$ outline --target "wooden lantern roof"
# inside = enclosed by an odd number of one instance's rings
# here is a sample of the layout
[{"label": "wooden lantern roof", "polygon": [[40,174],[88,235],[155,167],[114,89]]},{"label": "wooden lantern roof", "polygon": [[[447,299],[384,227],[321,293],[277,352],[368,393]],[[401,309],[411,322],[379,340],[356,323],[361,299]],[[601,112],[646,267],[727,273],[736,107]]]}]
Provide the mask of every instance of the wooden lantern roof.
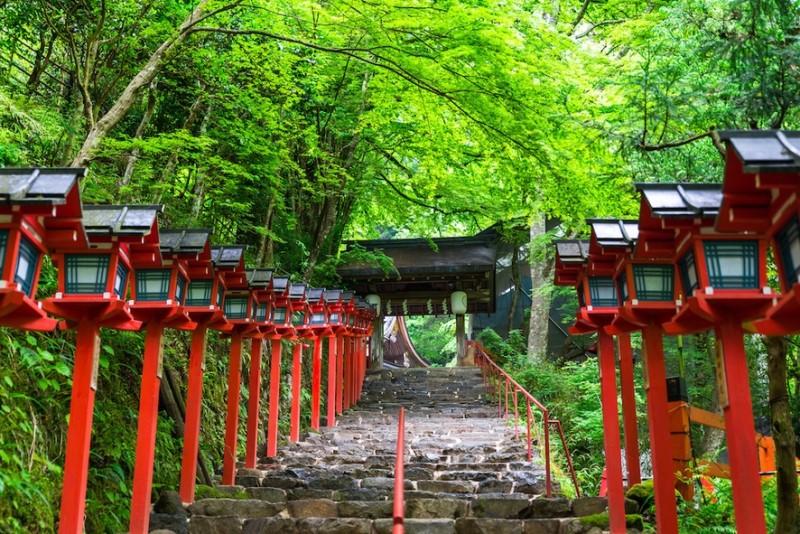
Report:
[{"label": "wooden lantern roof", "polygon": [[589,240],[584,240],[571,239],[556,241],[555,280],[555,285],[570,286],[577,286],[580,274],[584,271],[589,255]]},{"label": "wooden lantern roof", "polygon": [[0,209],[6,206],[27,206],[32,208],[38,206],[45,208],[43,213],[52,212],[52,206],[66,205],[73,194],[79,194],[76,186],[79,178],[86,176],[86,168],[1,168],[0,173]]},{"label": "wooden lantern roof", "polygon": [[716,230],[726,232],[768,232],[780,215],[790,196],[800,188],[800,132],[794,131],[726,131],[720,132],[720,137],[727,145],[722,204]]},{"label": "wooden lantern roof", "polygon": [[307,288],[306,298],[307,302],[312,305],[318,305],[325,304],[325,294],[326,292],[324,288]]},{"label": "wooden lantern roof", "polygon": [[83,207],[83,227],[91,243],[106,242],[113,240],[121,242],[143,243],[149,241],[159,243],[157,216],[165,208],[161,205],[85,205]]},{"label": "wooden lantern roof", "polygon": [[615,219],[588,219],[587,223],[591,226],[591,235],[589,249],[588,274],[596,276],[614,276],[616,269],[617,258],[627,250],[632,250],[638,236],[638,221]]},{"label": "wooden lantern roof", "polygon": [[213,277],[213,273],[210,240],[212,231],[208,229],[165,229],[160,232],[161,238],[161,254],[173,254],[186,261],[187,273],[191,279],[207,279]]},{"label": "wooden lantern roof", "polygon": [[634,256],[642,258],[652,258],[673,259],[679,245],[685,240],[687,232],[694,228],[714,226],[722,201],[721,184],[640,184],[635,185],[641,195],[640,217],[638,223],[638,236]]},{"label": "wooden lantern roof", "polygon": [[248,282],[244,262],[244,257],[245,245],[223,245],[223,246],[211,246],[211,258],[214,269],[223,273],[227,290],[244,290],[248,289]]},{"label": "wooden lantern roof", "polygon": [[160,233],[160,247],[162,254],[176,256],[192,256],[199,257],[208,251],[208,259],[210,260],[210,252],[209,239],[212,231],[208,229],[163,229]]}]

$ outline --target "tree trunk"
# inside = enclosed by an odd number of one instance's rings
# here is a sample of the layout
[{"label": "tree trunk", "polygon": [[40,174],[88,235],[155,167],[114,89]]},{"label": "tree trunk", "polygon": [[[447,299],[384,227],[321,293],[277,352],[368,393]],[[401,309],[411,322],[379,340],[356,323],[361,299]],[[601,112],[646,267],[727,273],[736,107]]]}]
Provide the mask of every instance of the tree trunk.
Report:
[{"label": "tree trunk", "polygon": [[197,6],[181,24],[176,34],[162,43],[150,57],[145,65],[131,80],[115,102],[107,112],[94,123],[88,133],[80,150],[72,162],[72,166],[79,167],[85,167],[94,157],[93,153],[111,129],[123,119],[136,101],[139,92],[153,81],[173,51],[182,44],[195,24],[204,18],[204,10],[209,0],[200,0]]},{"label": "tree trunk", "polygon": [[[719,386],[717,382],[717,375],[715,367],[716,354],[715,344],[711,342],[710,336],[706,333],[697,335],[698,344],[704,343],[706,349],[708,361],[712,362],[712,369],[711,376],[696,376],[700,380],[709,380],[713,383],[713,387],[711,397],[711,403],[708,409],[712,412],[720,414],[722,413],[719,396]],[[721,449],[725,438],[725,431],[723,430],[710,427],[704,427],[703,437],[700,446],[700,454],[714,454]]]},{"label": "tree trunk", "polygon": [[776,452],[777,488],[777,500],[778,508],[774,530],[775,534],[795,534],[800,532],[798,497],[798,485],[796,461],[796,440],[793,428],[787,389],[787,345],[784,337],[764,337],[763,340],[767,349],[768,367],[768,384],[773,436]]},{"label": "tree trunk", "polygon": [[553,262],[548,258],[547,247],[541,242],[546,230],[544,213],[539,213],[535,218],[530,228],[531,248],[530,256],[532,289],[531,301],[530,327],[528,339],[528,356],[532,361],[537,362],[544,360],[546,356],[548,337],[548,326],[551,296],[551,282],[553,274]]},{"label": "tree trunk", "polygon": [[264,218],[264,227],[266,231],[263,237],[262,237],[256,262],[258,266],[267,266],[271,265],[273,260],[272,253],[272,239],[270,235],[272,223],[272,216],[274,211],[275,199],[273,195],[270,199]]},{"label": "tree trunk", "polygon": [[514,323],[514,319],[518,301],[519,293],[522,289],[519,267],[519,247],[515,242],[512,257],[510,269],[511,269],[511,278],[514,285],[514,290],[511,294],[511,301],[507,317],[507,328],[509,332],[513,329]]},{"label": "tree trunk", "polygon": [[[157,81],[155,78],[149,87],[148,100],[145,111],[134,135],[134,139],[142,139],[145,130],[151,119],[155,109],[156,101],[156,91]],[[126,165],[120,185],[121,188],[129,183],[132,176],[136,161],[140,151],[138,148],[133,148],[129,154],[125,157]]]}]

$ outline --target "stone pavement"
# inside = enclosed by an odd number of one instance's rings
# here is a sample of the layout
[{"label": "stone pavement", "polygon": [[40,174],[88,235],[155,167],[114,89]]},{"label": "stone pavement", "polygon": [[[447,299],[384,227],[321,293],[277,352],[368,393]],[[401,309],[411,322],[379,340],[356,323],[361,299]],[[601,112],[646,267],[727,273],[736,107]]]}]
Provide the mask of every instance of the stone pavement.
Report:
[{"label": "stone pavement", "polygon": [[514,428],[497,415],[497,405],[487,401],[480,370],[476,368],[444,369],[411,369],[370,371],[366,378],[363,400],[337,420],[337,426],[307,435],[302,442],[281,446],[277,457],[265,460],[257,469],[239,469],[235,487],[217,488],[230,497],[198,500],[184,511],[159,502],[151,520],[151,529],[167,528],[173,532],[236,534],[276,533],[383,534],[392,531],[392,508],[398,413],[400,405],[406,408],[405,501],[405,531],[409,534],[541,534],[600,533],[599,529],[582,526],[577,517],[603,512],[606,506],[605,498],[545,498],[544,470],[535,450],[534,462],[526,462],[526,440],[514,438]]}]

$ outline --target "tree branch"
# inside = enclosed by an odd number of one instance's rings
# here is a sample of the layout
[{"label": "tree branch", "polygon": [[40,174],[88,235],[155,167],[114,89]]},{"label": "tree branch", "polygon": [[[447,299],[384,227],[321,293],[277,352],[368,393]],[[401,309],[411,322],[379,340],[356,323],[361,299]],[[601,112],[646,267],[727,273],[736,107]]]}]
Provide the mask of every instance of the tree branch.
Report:
[{"label": "tree branch", "polygon": [[638,144],[638,148],[646,152],[657,151],[684,146],[704,138],[706,137],[710,137],[715,147],[724,158],[726,151],[724,146],[721,142],[714,126],[711,126],[708,131],[680,140],[671,142],[653,145],[648,145],[641,141]]}]

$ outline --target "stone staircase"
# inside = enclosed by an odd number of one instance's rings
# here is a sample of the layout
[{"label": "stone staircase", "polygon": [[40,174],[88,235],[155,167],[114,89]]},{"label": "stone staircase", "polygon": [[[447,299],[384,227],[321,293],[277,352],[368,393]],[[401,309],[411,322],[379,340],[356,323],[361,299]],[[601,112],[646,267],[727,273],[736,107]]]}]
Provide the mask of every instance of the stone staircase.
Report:
[{"label": "stone staircase", "polygon": [[398,413],[401,405],[406,408],[405,501],[405,531],[409,534],[562,534],[601,531],[582,523],[576,518],[605,511],[605,498],[545,498],[545,474],[536,452],[533,462],[526,462],[526,440],[514,438],[514,428],[497,416],[497,405],[487,401],[480,370],[476,368],[452,369],[412,369],[371,371],[367,374],[362,401],[338,419],[336,426],[305,436],[302,442],[282,446],[276,458],[267,459],[256,469],[238,469],[237,486],[216,488],[227,498],[204,498],[183,509],[168,493],[154,508],[150,530],[165,528],[177,533],[285,533],[383,534],[391,532]]}]

